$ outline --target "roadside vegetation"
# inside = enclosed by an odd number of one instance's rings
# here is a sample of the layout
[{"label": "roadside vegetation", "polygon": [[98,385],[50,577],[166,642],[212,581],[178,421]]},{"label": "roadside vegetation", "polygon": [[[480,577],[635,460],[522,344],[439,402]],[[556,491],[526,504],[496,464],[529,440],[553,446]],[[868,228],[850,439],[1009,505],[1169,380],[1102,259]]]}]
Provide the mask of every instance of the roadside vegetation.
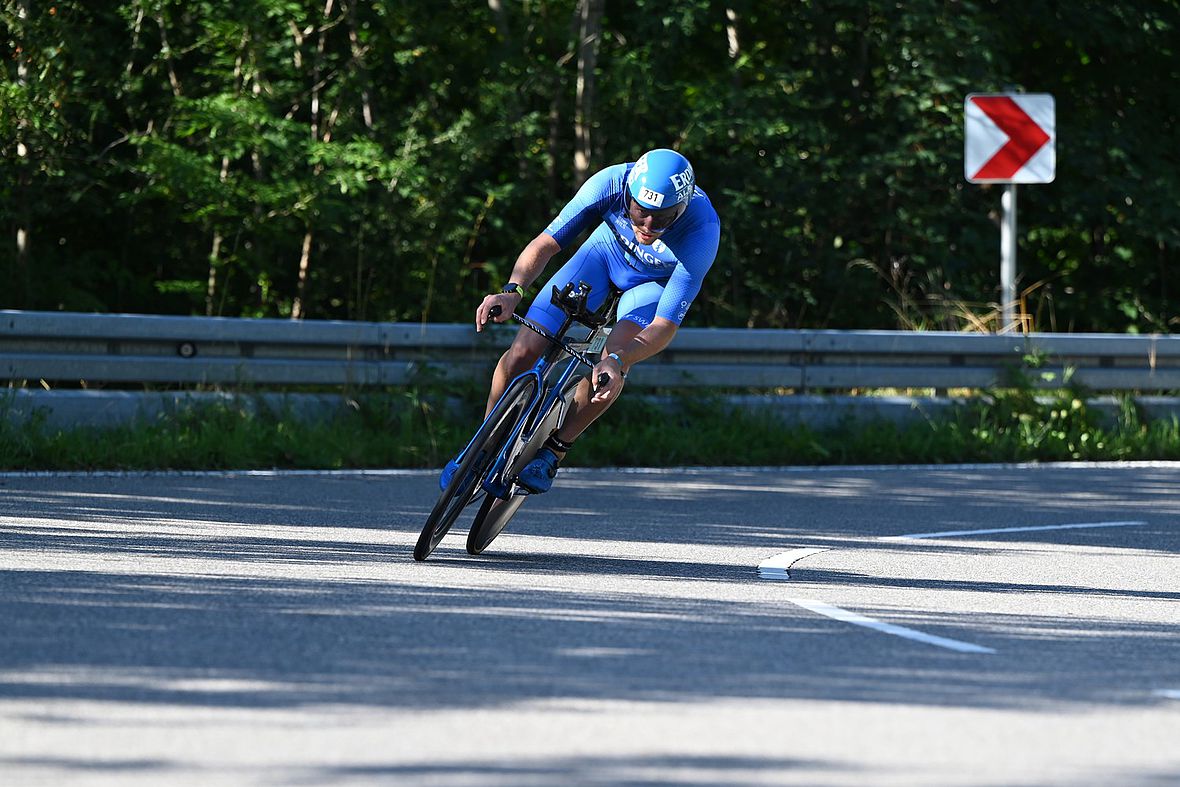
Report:
[{"label": "roadside vegetation", "polygon": [[[725,466],[1180,459],[1180,424],[1175,419],[1146,421],[1127,397],[1114,418],[1094,412],[1081,392],[1066,390],[1036,396],[1030,387],[989,392],[970,401],[948,418],[899,424],[887,421],[848,421],[823,430],[785,421],[771,413],[737,409],[719,397],[678,395],[659,401],[643,397],[625,398],[579,442],[567,461],[570,466]],[[474,392],[460,398],[415,390],[358,398],[331,420],[309,421],[284,412],[224,404],[191,409],[173,417],[111,428],[52,429],[40,418],[16,426],[0,415],[0,470],[153,470],[297,468],[311,469],[440,467],[474,431],[482,406]]]}]

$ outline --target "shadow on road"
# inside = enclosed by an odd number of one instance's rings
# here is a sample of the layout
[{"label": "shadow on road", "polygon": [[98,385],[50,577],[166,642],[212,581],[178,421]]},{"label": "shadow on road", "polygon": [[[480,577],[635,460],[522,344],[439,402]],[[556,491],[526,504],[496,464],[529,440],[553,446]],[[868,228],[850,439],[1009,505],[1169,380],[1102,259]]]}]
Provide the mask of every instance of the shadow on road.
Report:
[{"label": "shadow on road", "polygon": [[[0,699],[66,699],[250,708],[345,705],[422,709],[500,707],[545,700],[640,700],[674,703],[693,700],[784,698],[996,708],[1092,709],[1095,703],[1143,704],[1162,676],[1175,676],[1180,657],[1175,627],[1081,617],[1064,620],[1028,616],[1023,632],[1003,631],[987,613],[961,614],[942,624],[985,637],[997,656],[959,654],[845,628],[788,604],[780,586],[758,582],[752,566],[554,553],[510,554],[462,561],[495,572],[529,571],[529,580],[510,587],[458,587],[450,566],[460,558],[461,540],[442,548],[432,562],[419,566],[388,545],[307,536],[304,527],[376,528],[374,509],[415,533],[425,510],[361,495],[374,481],[346,480],[251,485],[244,508],[234,503],[248,479],[185,479],[151,484],[151,492],[115,493],[93,479],[58,489],[6,486],[0,506],[0,554],[85,554],[92,569],[0,571],[0,620],[5,621],[5,645],[0,650]],[[768,534],[774,522],[742,521],[732,510],[738,496],[780,494],[780,517],[794,499],[814,506],[852,507],[829,520],[848,523],[842,538],[858,534],[868,510],[903,520],[909,507],[925,507],[963,495],[1009,520],[1033,517],[1026,497],[1037,494],[1035,479],[1006,498],[948,470],[922,491],[892,492],[881,475],[838,489],[830,479],[736,472],[724,481],[681,490],[664,523],[644,529],[646,539],[713,544],[741,542],[743,530],[770,543],[832,538],[793,523]],[[283,527],[263,537],[118,532],[119,521],[158,523],[225,522]],[[1138,481],[1118,474],[1090,487],[1113,511],[1146,485],[1149,497],[1162,493],[1172,476],[1147,472]],[[1060,587],[991,579],[984,583],[928,582],[929,589],[1000,593],[1093,593],[1083,580]],[[668,581],[667,591],[590,590],[568,579],[582,576],[639,577]],[[102,570],[104,559],[169,558],[168,571]],[[726,601],[685,590],[685,583],[733,585]],[[635,538],[636,524],[603,523],[595,538]],[[1054,544],[1099,537],[1092,531],[1056,531]],[[382,578],[334,569],[396,565]],[[840,581],[898,586],[906,581],[846,575]],[[569,496],[553,499],[579,517],[592,509]],[[1049,519],[1057,503],[1047,499],[1034,516]],[[1054,658],[1024,658],[1034,643]],[[241,562],[266,568],[242,577]],[[1176,601],[1177,593],[1155,594],[1150,599]],[[816,485],[830,485],[828,498],[816,494]]]}]

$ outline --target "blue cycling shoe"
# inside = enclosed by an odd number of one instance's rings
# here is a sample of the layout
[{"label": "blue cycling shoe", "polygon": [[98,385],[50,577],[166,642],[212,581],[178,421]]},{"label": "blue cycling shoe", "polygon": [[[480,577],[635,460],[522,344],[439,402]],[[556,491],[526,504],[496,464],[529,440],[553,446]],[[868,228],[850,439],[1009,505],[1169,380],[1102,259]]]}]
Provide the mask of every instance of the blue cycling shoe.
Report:
[{"label": "blue cycling shoe", "polygon": [[453,477],[459,466],[458,456],[454,459],[450,460],[444,468],[440,476],[439,482],[440,490],[445,490]]},{"label": "blue cycling shoe", "polygon": [[535,457],[519,474],[517,481],[522,487],[535,494],[547,492],[552,487],[553,481],[558,469],[558,459],[554,452],[547,448],[542,448]]}]

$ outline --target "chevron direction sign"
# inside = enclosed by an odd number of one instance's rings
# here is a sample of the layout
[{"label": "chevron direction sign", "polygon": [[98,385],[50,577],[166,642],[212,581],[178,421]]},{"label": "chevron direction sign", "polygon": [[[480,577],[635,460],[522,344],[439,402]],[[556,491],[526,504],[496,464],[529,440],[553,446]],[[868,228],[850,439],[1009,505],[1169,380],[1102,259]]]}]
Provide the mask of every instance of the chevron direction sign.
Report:
[{"label": "chevron direction sign", "polygon": [[1047,183],[1054,180],[1056,163],[1055,101],[1051,94],[1004,93],[1000,94],[969,94],[965,100],[965,177],[971,183]]}]

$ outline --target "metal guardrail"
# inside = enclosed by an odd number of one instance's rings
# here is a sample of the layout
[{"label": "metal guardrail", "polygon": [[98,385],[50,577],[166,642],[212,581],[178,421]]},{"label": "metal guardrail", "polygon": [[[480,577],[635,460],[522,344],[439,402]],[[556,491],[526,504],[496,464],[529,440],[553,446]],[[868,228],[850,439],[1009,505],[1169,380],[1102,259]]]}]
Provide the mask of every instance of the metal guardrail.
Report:
[{"label": "metal guardrail", "polygon": [[[0,375],[8,381],[85,381],[95,383],[161,383],[186,385],[333,386],[396,386],[423,380],[486,380],[491,366],[509,342],[512,328],[501,327],[477,335],[470,325],[280,320],[0,311]],[[779,389],[802,391],[834,391],[864,388],[984,388],[1008,384],[1013,369],[1023,369],[1027,380],[1041,387],[1059,387],[1068,372],[1078,384],[1095,391],[1167,391],[1180,389],[1180,335],[1067,334],[989,335],[940,332],[705,329],[686,328],[661,355],[636,366],[628,382],[642,386]]]}]

